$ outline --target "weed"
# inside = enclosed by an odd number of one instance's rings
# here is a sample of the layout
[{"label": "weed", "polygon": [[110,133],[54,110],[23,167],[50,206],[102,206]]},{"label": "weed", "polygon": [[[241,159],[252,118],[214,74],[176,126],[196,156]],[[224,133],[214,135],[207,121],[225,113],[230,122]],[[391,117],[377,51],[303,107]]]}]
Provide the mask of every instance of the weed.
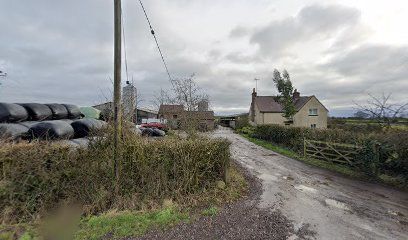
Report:
[{"label": "weed", "polygon": [[127,237],[133,237],[140,236],[154,228],[162,229],[178,223],[182,221],[187,221],[189,218],[188,214],[182,212],[177,209],[171,208],[164,209],[152,212],[125,212],[109,213],[98,216],[93,216],[83,220],[81,223],[81,230],[76,234],[75,239],[79,240],[86,239],[100,239],[106,236],[116,239]]},{"label": "weed", "polygon": [[211,217],[216,215],[218,212],[218,208],[213,206],[211,207],[210,207],[206,209],[203,210],[201,214],[205,216],[211,216]]}]

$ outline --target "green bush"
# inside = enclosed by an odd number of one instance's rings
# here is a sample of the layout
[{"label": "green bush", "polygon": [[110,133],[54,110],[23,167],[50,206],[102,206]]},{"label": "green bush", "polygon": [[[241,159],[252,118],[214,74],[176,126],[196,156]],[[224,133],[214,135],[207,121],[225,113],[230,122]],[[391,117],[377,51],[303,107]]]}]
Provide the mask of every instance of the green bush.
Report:
[{"label": "green bush", "polygon": [[[400,176],[408,181],[408,131],[399,130],[377,131],[369,133],[364,133],[356,131],[347,131],[340,129],[316,129],[293,127],[277,125],[258,125],[253,130],[252,137],[272,142],[295,151],[301,154],[303,150],[303,140],[306,139],[329,142],[350,144],[362,146],[363,148],[355,158],[356,162],[355,167],[360,169],[368,175],[377,176],[383,173]],[[374,144],[378,144],[378,150],[374,150]],[[378,158],[375,157],[378,153]]]},{"label": "green bush", "polygon": [[98,213],[112,208],[123,209],[139,209],[142,203],[154,199],[172,198],[178,199],[189,194],[199,193],[223,178],[230,159],[229,144],[226,140],[217,140],[204,138],[194,139],[185,139],[167,138],[160,140],[154,140],[127,135],[119,145],[118,158],[120,175],[119,184],[119,192],[115,195],[112,158],[113,142],[111,135],[105,138],[95,138],[87,149],[80,148],[74,149],[69,147],[42,142],[11,144],[3,144],[0,148],[0,169],[2,173],[0,181],[0,221],[7,222],[23,222],[37,219],[61,204],[66,202],[80,205],[85,213]]},{"label": "green bush", "polygon": [[254,131],[254,128],[250,126],[247,126],[240,129],[235,130],[239,133],[248,135],[252,135]]},{"label": "green bush", "polygon": [[250,127],[248,115],[243,115],[238,117],[237,118],[237,119],[235,123],[235,129],[241,129],[246,127]]}]

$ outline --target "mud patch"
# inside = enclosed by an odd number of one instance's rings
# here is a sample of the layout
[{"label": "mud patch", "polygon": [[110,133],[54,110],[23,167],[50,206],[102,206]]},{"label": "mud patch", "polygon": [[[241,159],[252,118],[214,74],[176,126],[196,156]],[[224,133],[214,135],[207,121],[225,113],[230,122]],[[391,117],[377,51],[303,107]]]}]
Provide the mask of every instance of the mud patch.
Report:
[{"label": "mud patch", "polygon": [[311,229],[311,225],[308,223],[306,224],[304,224],[295,232],[297,236],[301,239],[315,239],[316,231],[315,231]]},{"label": "mud patch", "polygon": [[293,181],[295,179],[293,177],[289,176],[283,176],[283,179],[290,181]]},{"label": "mud patch", "polygon": [[261,155],[263,156],[277,156],[277,154],[273,153],[268,153],[266,154]]},{"label": "mud patch", "polygon": [[399,221],[399,222],[401,225],[408,226],[408,222],[406,221]]}]

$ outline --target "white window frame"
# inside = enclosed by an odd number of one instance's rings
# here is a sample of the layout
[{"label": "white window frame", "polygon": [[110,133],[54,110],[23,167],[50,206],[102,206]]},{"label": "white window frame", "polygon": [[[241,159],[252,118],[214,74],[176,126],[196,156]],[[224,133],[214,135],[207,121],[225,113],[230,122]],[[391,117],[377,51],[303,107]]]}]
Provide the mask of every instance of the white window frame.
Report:
[{"label": "white window frame", "polygon": [[309,116],[318,116],[318,109],[316,108],[310,108],[309,111]]}]

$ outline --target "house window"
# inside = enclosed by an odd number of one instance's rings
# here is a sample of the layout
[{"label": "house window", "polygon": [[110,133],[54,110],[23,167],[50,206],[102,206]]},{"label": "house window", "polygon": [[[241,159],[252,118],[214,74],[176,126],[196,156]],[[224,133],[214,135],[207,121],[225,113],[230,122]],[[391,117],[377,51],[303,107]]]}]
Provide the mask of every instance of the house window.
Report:
[{"label": "house window", "polygon": [[311,124],[311,128],[314,129],[316,128],[316,124]]},{"label": "house window", "polygon": [[309,110],[309,116],[317,116],[318,115],[318,111],[317,108],[312,108],[310,109]]}]

